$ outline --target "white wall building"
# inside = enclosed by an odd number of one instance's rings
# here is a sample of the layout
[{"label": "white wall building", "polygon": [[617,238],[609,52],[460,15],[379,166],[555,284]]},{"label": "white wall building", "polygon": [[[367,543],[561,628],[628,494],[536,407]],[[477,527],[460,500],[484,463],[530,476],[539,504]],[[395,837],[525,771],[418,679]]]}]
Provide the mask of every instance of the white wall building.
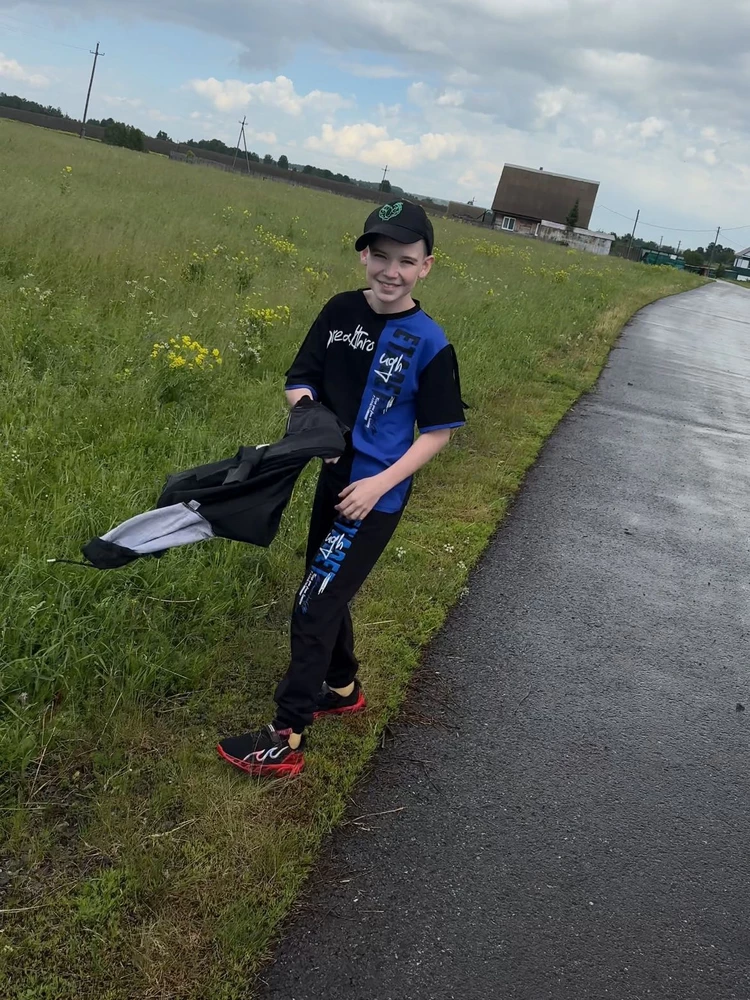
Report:
[{"label": "white wall building", "polygon": [[[614,233],[608,233],[576,227],[572,229],[558,223],[550,221],[542,221],[537,228],[536,235],[543,240],[560,243],[576,249],[599,255],[609,255],[614,238]],[[747,275],[750,277],[750,270]]]},{"label": "white wall building", "polygon": [[734,268],[738,271],[737,280],[742,281],[750,281],[750,247],[737,254],[734,261]]}]

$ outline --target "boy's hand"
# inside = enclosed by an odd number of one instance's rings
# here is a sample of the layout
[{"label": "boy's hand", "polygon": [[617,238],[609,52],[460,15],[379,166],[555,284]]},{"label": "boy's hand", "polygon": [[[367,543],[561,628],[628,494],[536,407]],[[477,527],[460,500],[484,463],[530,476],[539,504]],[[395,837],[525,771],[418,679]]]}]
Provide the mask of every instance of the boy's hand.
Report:
[{"label": "boy's hand", "polygon": [[385,492],[384,485],[379,476],[373,476],[353,483],[346,487],[339,495],[341,502],[336,506],[336,510],[343,516],[352,521],[363,520],[371,511]]}]

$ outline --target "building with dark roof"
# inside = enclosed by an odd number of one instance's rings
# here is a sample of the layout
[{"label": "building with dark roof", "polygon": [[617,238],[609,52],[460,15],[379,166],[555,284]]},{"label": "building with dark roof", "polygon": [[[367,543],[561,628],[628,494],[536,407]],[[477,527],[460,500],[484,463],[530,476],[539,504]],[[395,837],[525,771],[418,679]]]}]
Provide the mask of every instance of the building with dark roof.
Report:
[{"label": "building with dark roof", "polygon": [[495,228],[524,235],[538,235],[538,227],[544,221],[565,225],[574,206],[578,201],[578,217],[576,225],[582,229],[588,229],[600,182],[505,163],[492,206]]}]

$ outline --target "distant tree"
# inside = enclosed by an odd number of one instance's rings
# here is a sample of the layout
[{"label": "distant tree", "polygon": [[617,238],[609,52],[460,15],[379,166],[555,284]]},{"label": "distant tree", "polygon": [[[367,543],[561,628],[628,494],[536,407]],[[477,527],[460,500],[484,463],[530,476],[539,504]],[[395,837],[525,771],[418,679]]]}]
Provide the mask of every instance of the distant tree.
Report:
[{"label": "distant tree", "polygon": [[0,106],[8,107],[18,110],[23,110],[39,114],[43,114],[51,117],[68,118],[68,116],[63,114],[60,108],[42,105],[36,102],[27,100],[17,95],[10,95],[0,91]]},{"label": "distant tree", "polygon": [[260,158],[258,154],[254,152],[250,151],[248,155],[249,160],[252,162],[256,162],[256,163],[260,162]]},{"label": "distant tree", "polygon": [[713,263],[723,263],[732,266],[736,255],[736,251],[730,247],[725,247],[720,244],[715,244],[712,242],[706,247],[706,257],[710,258],[713,251]]},{"label": "distant tree", "polygon": [[138,128],[120,122],[116,122],[107,126],[105,130],[104,142],[111,145],[132,149],[138,151],[145,152],[146,150],[144,133]]},{"label": "distant tree", "polygon": [[229,147],[221,140],[215,138],[210,140],[201,140],[194,144],[199,148],[229,155],[233,154],[234,150]]},{"label": "distant tree", "polygon": [[392,190],[391,182],[386,178],[380,183],[379,190],[382,192],[391,194]]},{"label": "distant tree", "polygon": [[309,164],[308,164],[304,166],[303,171],[304,174],[312,174],[316,173],[315,168],[314,168]]},{"label": "distant tree", "polygon": [[159,140],[168,141],[173,141],[169,135],[163,129],[157,132],[156,138]]},{"label": "distant tree", "polygon": [[566,219],[566,227],[570,229],[575,229],[578,225],[580,212],[579,199],[576,199],[575,203],[571,209]]},{"label": "distant tree", "polygon": [[289,169],[289,162],[287,156],[282,154],[279,158],[278,162],[278,166],[280,169],[287,170]]},{"label": "distant tree", "polygon": [[686,265],[694,267],[701,267],[704,263],[704,258],[702,253],[700,253],[696,250],[686,250],[683,255]]},{"label": "distant tree", "polygon": [[271,166],[275,165],[274,157],[270,154],[266,154],[263,158],[263,163],[266,165]]}]

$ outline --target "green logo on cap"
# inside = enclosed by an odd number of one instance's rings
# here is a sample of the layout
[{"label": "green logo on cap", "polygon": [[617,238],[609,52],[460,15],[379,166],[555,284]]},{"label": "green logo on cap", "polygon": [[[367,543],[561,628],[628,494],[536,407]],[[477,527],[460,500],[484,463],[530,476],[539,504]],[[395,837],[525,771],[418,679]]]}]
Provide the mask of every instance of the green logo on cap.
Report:
[{"label": "green logo on cap", "polygon": [[379,217],[382,221],[386,222],[390,221],[400,215],[403,209],[403,203],[401,202],[390,204],[385,204],[379,212]]}]

